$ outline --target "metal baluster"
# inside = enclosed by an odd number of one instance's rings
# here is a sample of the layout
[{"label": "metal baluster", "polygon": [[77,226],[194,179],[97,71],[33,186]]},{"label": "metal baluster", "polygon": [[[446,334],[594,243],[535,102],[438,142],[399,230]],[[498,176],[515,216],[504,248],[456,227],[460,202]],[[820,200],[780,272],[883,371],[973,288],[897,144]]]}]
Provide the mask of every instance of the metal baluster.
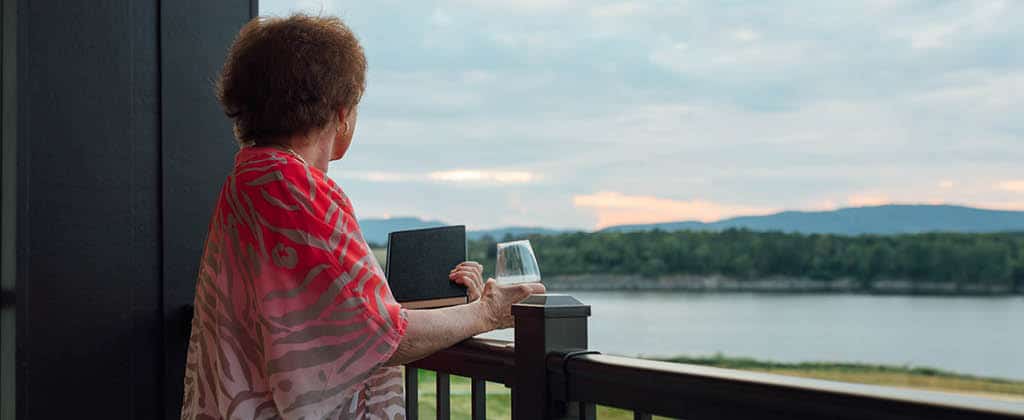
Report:
[{"label": "metal baluster", "polygon": [[450,377],[448,373],[436,372],[436,406],[437,412],[436,416],[437,420],[450,420]]},{"label": "metal baluster", "polygon": [[406,397],[405,401],[406,415],[406,420],[418,420],[418,369],[407,366],[405,368],[405,387]]},{"label": "metal baluster", "polygon": [[484,420],[486,417],[486,381],[482,380],[483,379],[472,378],[471,399],[472,397],[472,420]]},{"label": "metal baluster", "polygon": [[650,414],[638,412],[634,412],[634,420],[650,420],[653,418]]},{"label": "metal baluster", "polygon": [[579,414],[579,420],[594,420],[597,418],[596,413],[596,405],[592,403],[582,402],[578,402]]}]

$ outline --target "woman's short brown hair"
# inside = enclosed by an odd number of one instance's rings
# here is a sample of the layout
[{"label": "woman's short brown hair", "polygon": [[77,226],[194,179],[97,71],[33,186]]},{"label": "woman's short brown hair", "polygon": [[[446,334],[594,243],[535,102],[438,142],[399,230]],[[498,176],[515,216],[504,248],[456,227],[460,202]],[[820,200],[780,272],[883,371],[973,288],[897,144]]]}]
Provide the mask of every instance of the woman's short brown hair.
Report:
[{"label": "woman's short brown hair", "polygon": [[231,47],[216,87],[218,98],[227,116],[233,120],[236,138],[242,143],[269,144],[282,137],[305,133],[326,126],[341,107],[352,109],[357,105],[365,88],[366,59],[363,50],[353,32],[337,17],[320,17],[298,14],[285,18],[255,18],[243,27]]}]

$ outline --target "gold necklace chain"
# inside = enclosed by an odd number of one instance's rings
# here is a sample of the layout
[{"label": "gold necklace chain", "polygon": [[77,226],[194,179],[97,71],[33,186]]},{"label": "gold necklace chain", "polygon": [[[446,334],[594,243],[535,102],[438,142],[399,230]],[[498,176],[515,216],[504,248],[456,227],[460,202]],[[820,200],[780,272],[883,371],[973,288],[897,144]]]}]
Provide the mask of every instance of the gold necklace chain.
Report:
[{"label": "gold necklace chain", "polygon": [[271,146],[281,150],[289,153],[299,160],[303,164],[308,167],[309,165],[303,157],[296,152],[291,147],[275,144],[271,144]]}]

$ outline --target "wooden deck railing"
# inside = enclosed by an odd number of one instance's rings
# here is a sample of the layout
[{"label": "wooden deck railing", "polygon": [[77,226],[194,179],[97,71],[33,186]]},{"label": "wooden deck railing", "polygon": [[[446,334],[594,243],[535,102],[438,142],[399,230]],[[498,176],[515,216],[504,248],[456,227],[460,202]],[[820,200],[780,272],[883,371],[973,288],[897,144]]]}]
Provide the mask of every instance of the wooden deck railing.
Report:
[{"label": "wooden deck railing", "polygon": [[922,419],[951,420],[1024,419],[1024,405],[942,393],[843,383],[604,355],[587,349],[587,319],[591,308],[567,295],[534,295],[512,309],[516,318],[515,341],[471,339],[406,366],[407,419],[418,420],[418,369],[436,371],[437,419],[450,419],[449,374],[471,377],[472,419],[485,419],[485,381],[500,383],[512,388],[512,419],[595,418],[595,404],[634,410],[634,419],[650,419],[652,414],[691,420],[716,419],[871,419],[891,420]]}]

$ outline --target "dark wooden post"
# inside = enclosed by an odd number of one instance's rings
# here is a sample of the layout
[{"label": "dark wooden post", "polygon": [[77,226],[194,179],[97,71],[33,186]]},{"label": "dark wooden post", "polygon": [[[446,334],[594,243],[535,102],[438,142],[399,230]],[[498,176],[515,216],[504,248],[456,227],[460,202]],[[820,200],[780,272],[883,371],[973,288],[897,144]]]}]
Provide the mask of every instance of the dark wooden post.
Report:
[{"label": "dark wooden post", "polygon": [[512,313],[515,318],[515,374],[512,391],[512,419],[550,419],[565,415],[565,407],[555,406],[551,401],[547,377],[546,358],[551,351],[558,350],[585,349],[588,345],[587,320],[591,313],[590,307],[571,296],[555,294],[542,294],[531,296],[519,304],[513,305]]}]

